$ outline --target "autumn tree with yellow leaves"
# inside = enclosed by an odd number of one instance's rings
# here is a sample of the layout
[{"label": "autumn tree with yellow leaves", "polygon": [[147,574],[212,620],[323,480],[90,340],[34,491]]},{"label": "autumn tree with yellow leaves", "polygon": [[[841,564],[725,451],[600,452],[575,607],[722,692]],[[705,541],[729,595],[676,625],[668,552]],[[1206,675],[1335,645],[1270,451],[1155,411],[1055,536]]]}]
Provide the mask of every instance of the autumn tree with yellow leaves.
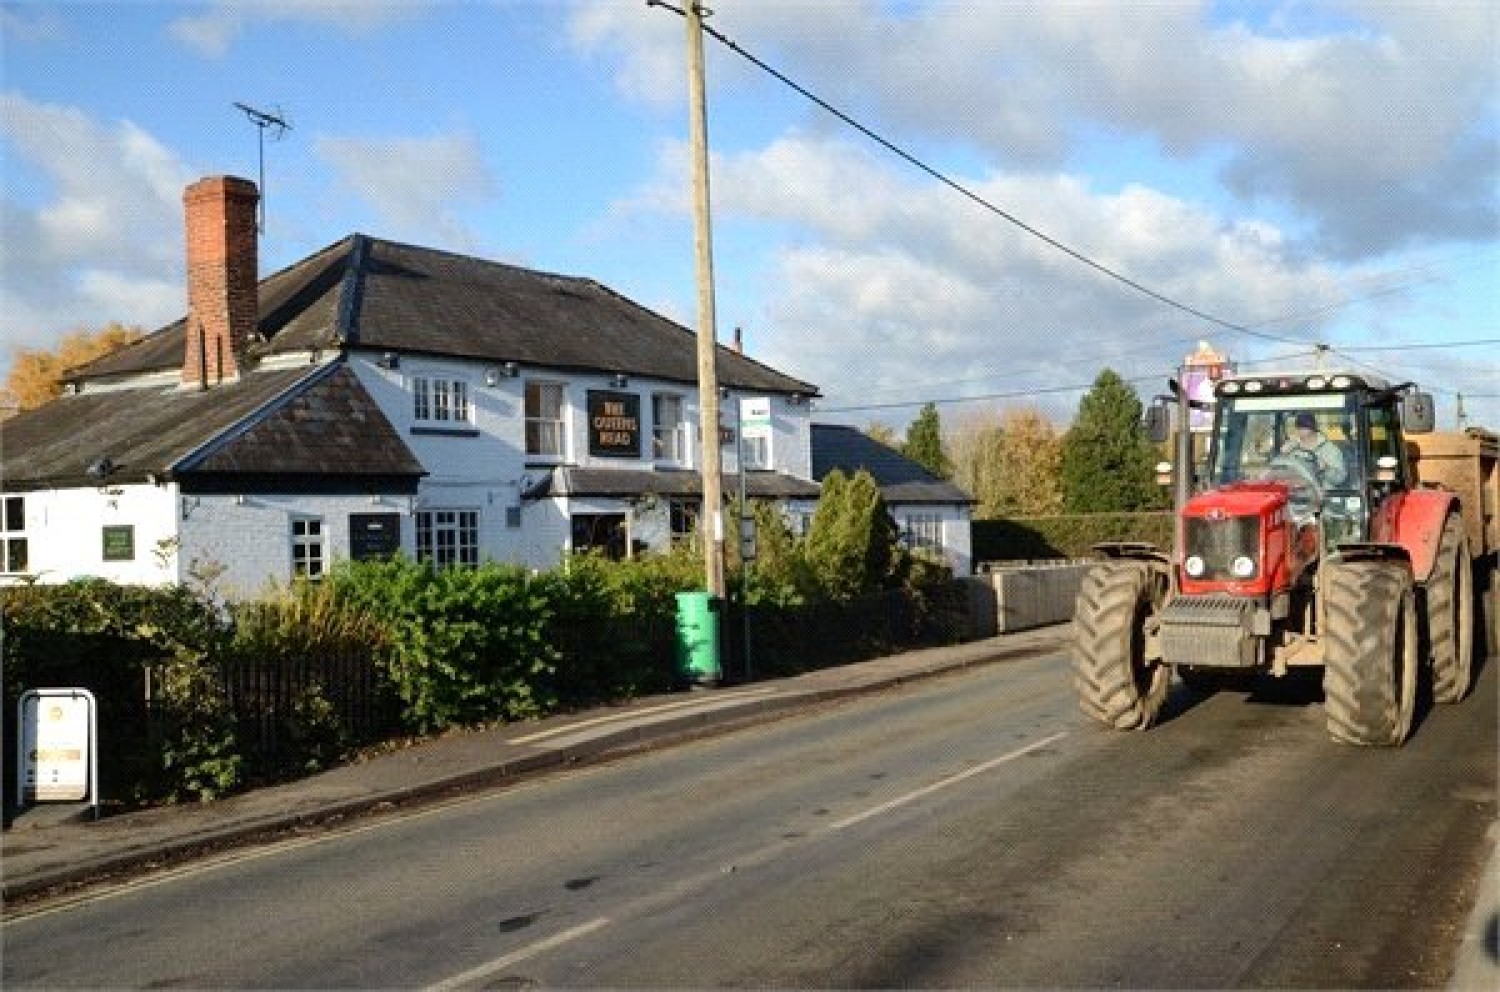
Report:
[{"label": "autumn tree with yellow leaves", "polygon": [[14,351],[10,372],[0,393],[0,404],[6,412],[33,409],[61,395],[63,379],[67,372],[141,339],[143,330],[116,322],[111,322],[97,330],[78,329],[65,335],[54,350],[19,348]]}]

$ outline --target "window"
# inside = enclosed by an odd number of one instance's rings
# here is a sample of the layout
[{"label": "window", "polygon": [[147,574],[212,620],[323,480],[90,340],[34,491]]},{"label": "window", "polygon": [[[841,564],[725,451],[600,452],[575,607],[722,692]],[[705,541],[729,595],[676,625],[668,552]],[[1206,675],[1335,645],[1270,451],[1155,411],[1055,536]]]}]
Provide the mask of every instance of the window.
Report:
[{"label": "window", "polygon": [[686,428],[682,415],[682,396],[674,394],[654,394],[652,398],[652,448],[654,460],[681,464],[687,462],[687,449]]},{"label": "window", "polygon": [[564,457],[563,385],[559,383],[530,381],[525,386],[526,454],[560,459]]},{"label": "window", "polygon": [[769,451],[770,447],[770,438],[763,435],[744,435],[742,439],[742,449],[746,470],[771,468]]},{"label": "window", "polygon": [[292,577],[313,580],[319,579],[324,575],[325,551],[323,520],[319,517],[294,517],[291,521],[292,563]]},{"label": "window", "polygon": [[908,517],[905,537],[907,546],[914,550],[942,551],[942,540],[943,523],[941,516],[936,514],[913,514]]},{"label": "window", "polygon": [[134,533],[134,525],[107,525],[102,528],[102,560],[106,562],[126,562],[135,560]]},{"label": "window", "polygon": [[456,566],[475,567],[478,563],[478,510],[432,510],[417,512],[416,517],[416,556],[419,561],[431,561],[440,569]]},{"label": "window", "polygon": [[24,496],[4,496],[3,501],[3,530],[0,530],[0,572],[9,573],[24,573],[28,567],[28,545],[25,533],[25,515]]},{"label": "window", "polygon": [[574,514],[571,518],[572,551],[578,552],[595,550],[612,560],[621,560],[625,558],[627,529],[625,515],[621,513],[602,514]]},{"label": "window", "polygon": [[417,376],[412,378],[414,403],[413,414],[417,424],[458,426],[470,424],[471,418],[468,381],[460,379]]},{"label": "window", "polygon": [[672,498],[668,500],[671,539],[675,542],[694,540],[698,534],[701,501],[676,498]]}]

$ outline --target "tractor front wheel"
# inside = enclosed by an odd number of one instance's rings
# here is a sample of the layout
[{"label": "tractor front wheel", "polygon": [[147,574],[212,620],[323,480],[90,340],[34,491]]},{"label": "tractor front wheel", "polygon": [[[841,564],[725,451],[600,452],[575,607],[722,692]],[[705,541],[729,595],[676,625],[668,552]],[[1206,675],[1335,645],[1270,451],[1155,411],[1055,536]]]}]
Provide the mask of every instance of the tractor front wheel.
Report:
[{"label": "tractor front wheel", "polygon": [[1075,610],[1074,679],[1083,711],[1095,720],[1120,730],[1145,729],[1154,724],[1167,694],[1172,670],[1158,659],[1146,658],[1147,624],[1152,621],[1165,594],[1165,575],[1144,561],[1107,561],[1091,569],[1083,579]]},{"label": "tractor front wheel", "polygon": [[1373,560],[1349,561],[1331,560],[1322,568],[1321,593],[1324,598],[1324,677],[1325,715],[1329,734],[1337,741],[1361,745],[1401,745],[1411,730],[1415,703],[1418,663],[1415,593],[1410,571],[1405,563]]}]

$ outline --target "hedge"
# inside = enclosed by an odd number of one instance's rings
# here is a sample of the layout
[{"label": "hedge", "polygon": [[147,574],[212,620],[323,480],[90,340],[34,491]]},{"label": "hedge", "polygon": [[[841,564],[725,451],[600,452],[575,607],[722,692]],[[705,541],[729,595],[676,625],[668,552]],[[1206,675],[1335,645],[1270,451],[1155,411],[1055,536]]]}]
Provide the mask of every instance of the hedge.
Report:
[{"label": "hedge", "polygon": [[1089,558],[1094,556],[1093,545],[1115,541],[1131,541],[1151,543],[1163,548],[1171,547],[1175,517],[1169,512],[1057,515],[972,521],[972,551],[975,562],[1028,561]]}]

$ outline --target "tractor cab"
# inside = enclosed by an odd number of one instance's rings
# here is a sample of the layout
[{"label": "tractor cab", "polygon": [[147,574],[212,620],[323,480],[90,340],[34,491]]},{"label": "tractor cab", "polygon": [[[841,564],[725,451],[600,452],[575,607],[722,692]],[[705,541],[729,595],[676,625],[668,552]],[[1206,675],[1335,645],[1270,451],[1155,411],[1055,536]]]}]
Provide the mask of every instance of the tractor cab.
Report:
[{"label": "tractor cab", "polygon": [[1287,493],[1287,512],[1295,528],[1316,527],[1324,552],[1341,543],[1369,540],[1373,512],[1387,494],[1407,488],[1412,474],[1402,439],[1401,390],[1371,377],[1349,375],[1228,377],[1217,385],[1214,424],[1204,482],[1207,491],[1279,486]]}]

